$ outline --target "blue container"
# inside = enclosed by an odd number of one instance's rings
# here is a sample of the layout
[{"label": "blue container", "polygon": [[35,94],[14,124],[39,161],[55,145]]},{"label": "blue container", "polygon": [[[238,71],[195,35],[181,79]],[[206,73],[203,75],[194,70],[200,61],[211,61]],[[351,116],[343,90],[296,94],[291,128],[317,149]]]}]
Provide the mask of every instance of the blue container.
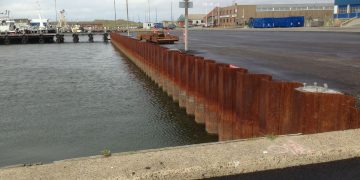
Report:
[{"label": "blue container", "polygon": [[360,0],[335,0],[335,5],[346,5],[351,4],[349,5],[356,4],[360,4]]},{"label": "blue container", "polygon": [[345,19],[356,18],[360,18],[360,13],[351,13],[347,14],[348,13],[344,14],[336,14],[335,13],[334,18]]},{"label": "blue container", "polygon": [[290,17],[274,18],[256,18],[251,20],[250,25],[251,27],[256,28],[283,28],[300,27],[304,27],[304,21],[305,21],[303,16],[298,16],[294,17]]},{"label": "blue container", "polygon": [[159,29],[160,29],[164,28],[163,23],[154,23],[154,28]]}]

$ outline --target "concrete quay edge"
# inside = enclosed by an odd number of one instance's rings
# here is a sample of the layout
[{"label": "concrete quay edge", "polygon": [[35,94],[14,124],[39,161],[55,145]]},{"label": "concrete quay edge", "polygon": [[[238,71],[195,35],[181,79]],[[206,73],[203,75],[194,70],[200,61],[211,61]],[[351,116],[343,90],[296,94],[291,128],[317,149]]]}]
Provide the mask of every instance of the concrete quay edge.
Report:
[{"label": "concrete quay edge", "polygon": [[27,167],[17,167],[0,169],[0,179],[114,179],[196,179],[234,175],[305,165],[323,163],[360,157],[360,129],[355,130],[350,130],[308,135],[299,135],[281,136],[274,138],[267,137],[205,144],[194,145],[179,147],[115,154],[108,158],[100,156],[96,156],[69,160],[57,161],[51,164]]}]

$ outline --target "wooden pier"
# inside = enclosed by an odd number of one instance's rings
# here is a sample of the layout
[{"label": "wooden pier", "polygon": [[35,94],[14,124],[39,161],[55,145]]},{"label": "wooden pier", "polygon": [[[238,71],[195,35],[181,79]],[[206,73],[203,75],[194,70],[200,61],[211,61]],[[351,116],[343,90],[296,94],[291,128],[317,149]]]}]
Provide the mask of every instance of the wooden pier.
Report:
[{"label": "wooden pier", "polygon": [[86,41],[91,43],[94,42],[94,36],[97,35],[102,35],[103,37],[103,41],[106,42],[109,40],[108,37],[108,33],[63,33],[59,34],[55,33],[46,33],[42,34],[0,34],[0,45],[21,44],[34,44],[55,43],[64,43],[65,41],[64,35],[65,36],[72,36],[72,42],[76,43],[80,43],[79,36],[88,36],[88,41]]}]

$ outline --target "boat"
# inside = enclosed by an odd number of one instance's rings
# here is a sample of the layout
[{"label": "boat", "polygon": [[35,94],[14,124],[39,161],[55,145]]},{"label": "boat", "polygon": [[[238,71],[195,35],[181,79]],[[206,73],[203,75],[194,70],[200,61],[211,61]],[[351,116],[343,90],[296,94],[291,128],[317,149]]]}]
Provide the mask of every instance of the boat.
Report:
[{"label": "boat", "polygon": [[79,25],[75,25],[71,28],[71,32],[74,33],[79,33],[83,32],[83,28]]},{"label": "boat", "polygon": [[31,19],[30,24],[30,28],[33,32],[38,33],[56,33],[56,29],[49,25],[49,20],[47,19],[43,19],[39,12],[39,18],[37,19]]},{"label": "boat", "polygon": [[11,33],[15,33],[16,31],[15,21],[11,20],[7,18],[4,18],[0,19],[0,33],[2,34]]}]

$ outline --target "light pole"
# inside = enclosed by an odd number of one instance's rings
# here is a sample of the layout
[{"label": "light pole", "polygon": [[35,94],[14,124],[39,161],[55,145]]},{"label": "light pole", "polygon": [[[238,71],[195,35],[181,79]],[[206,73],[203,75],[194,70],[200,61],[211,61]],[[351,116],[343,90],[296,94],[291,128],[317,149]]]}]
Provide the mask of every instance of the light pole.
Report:
[{"label": "light pole", "polygon": [[184,36],[185,49],[186,53],[188,50],[188,31],[189,25],[188,12],[189,4],[189,0],[184,0],[185,4],[185,38]]},{"label": "light pole", "polygon": [[206,22],[206,27],[208,27],[208,3],[207,2],[205,3],[206,9],[206,13],[205,11],[206,15],[206,21],[205,24]]},{"label": "light pole", "polygon": [[58,20],[57,11],[57,0],[55,0],[55,13],[56,17],[55,15],[56,21]]},{"label": "light pole", "polygon": [[148,22],[150,23],[151,22],[151,18],[150,5],[150,0],[148,0]]},{"label": "light pole", "polygon": [[128,36],[130,36],[130,32],[129,23],[129,18],[128,5],[128,0],[126,0],[126,4],[127,16],[127,32]]},{"label": "light pole", "polygon": [[171,23],[173,23],[173,2],[171,0]]},{"label": "light pole", "polygon": [[114,0],[114,10],[115,20],[114,18],[115,25],[116,27],[116,17],[117,19],[116,14],[116,0]]}]

